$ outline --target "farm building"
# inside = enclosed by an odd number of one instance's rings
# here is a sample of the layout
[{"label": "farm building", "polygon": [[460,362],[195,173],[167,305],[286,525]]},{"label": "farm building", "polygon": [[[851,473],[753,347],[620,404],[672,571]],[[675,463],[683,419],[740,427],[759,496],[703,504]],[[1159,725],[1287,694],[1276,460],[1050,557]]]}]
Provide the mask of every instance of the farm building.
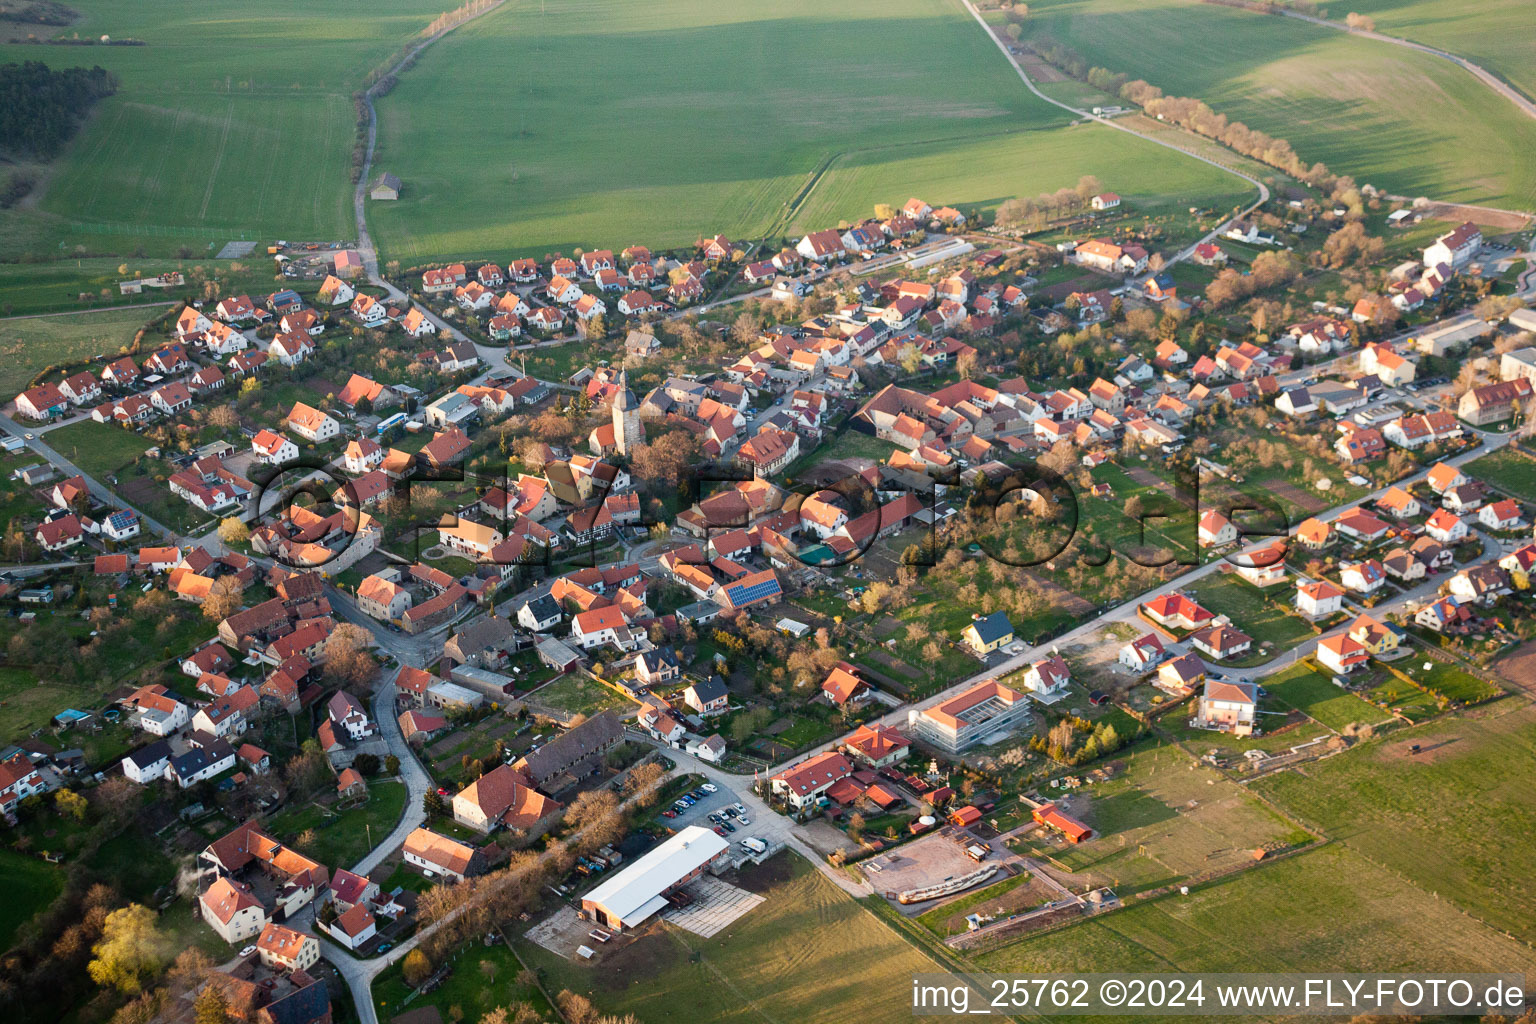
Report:
[{"label": "farm building", "polygon": [[669,905],[667,893],[696,878],[713,865],[729,850],[729,844],[712,830],[689,825],[628,867],[582,897],[582,910],[597,923],[617,931],[638,926]]},{"label": "farm building", "polygon": [[1048,803],[1035,808],[1032,812],[1032,820],[1061,834],[1072,843],[1079,843],[1092,836],[1092,828],[1058,810],[1054,803]]},{"label": "farm building", "polygon": [[369,195],[372,200],[398,200],[401,187],[401,180],[390,172],[382,172],[370,187]]}]

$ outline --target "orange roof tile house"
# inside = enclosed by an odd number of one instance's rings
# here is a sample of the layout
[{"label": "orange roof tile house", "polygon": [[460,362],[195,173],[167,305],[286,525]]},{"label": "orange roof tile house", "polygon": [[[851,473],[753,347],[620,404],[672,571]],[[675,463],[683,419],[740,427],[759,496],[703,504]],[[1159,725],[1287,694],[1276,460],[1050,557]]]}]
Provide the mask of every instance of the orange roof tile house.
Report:
[{"label": "orange roof tile house", "polygon": [[994,737],[1006,735],[1029,718],[1031,702],[1025,695],[993,680],[988,680],[957,695],[932,706],[908,711],[908,734],[953,753],[960,753]]}]

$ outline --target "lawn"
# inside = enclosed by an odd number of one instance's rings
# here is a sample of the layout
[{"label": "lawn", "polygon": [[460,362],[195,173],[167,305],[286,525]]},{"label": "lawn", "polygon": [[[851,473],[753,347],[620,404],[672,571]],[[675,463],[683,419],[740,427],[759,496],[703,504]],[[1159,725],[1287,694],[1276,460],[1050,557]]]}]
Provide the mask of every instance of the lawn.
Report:
[{"label": "lawn", "polygon": [[1507,446],[1495,452],[1470,462],[1464,468],[1467,475],[1494,486],[1528,502],[1536,502],[1536,459]]},{"label": "lawn", "polygon": [[[399,201],[369,205],[370,225],[385,254],[411,263],[477,253],[496,258],[643,242],[654,247],[687,245],[704,232],[751,238],[831,224],[922,193],[932,202],[991,208],[1008,196],[1052,191],[1090,172],[1140,201],[1181,209],[1197,199],[1230,208],[1248,192],[1241,182],[1195,161],[1099,128],[1067,129],[1067,115],[1030,94],[989,39],[954,0],[858,0],[832,8],[806,0],[767,7],[670,0],[637,5],[611,0],[509,4],[435,44],[380,103],[378,167],[400,175],[405,185]],[[572,80],[590,101],[572,118]]]},{"label": "lawn", "polygon": [[1277,970],[1392,971],[1436,970],[1449,963],[1468,971],[1524,971],[1536,962],[1529,947],[1475,921],[1394,874],[1373,865],[1342,845],[1333,845],[1248,871],[1228,880],[1091,919],[1066,930],[1008,945],[977,957],[980,968],[990,972],[1070,973],[1088,971],[1157,972],[1244,972]]},{"label": "lawn", "polygon": [[[1308,766],[1305,775],[1285,772],[1254,784],[1264,795],[1368,856],[1411,878],[1419,886],[1526,941],[1536,938],[1536,893],[1527,883],[1531,872],[1530,823],[1536,812],[1536,762],[1530,755],[1536,740],[1536,708],[1504,701],[1485,710],[1369,741],[1349,753]],[[1438,904],[1425,900],[1420,911],[1428,913]],[[1408,752],[1413,743],[1421,747],[1418,755]]]},{"label": "lawn", "polygon": [[[1536,124],[1467,73],[1442,59],[1293,20],[1186,0],[1047,0],[1031,5],[1024,38],[1052,38],[1079,52],[1088,63],[1146,80],[1168,94],[1203,98],[1219,113],[1288,141],[1305,162],[1321,161],[1336,173],[1346,173],[1394,193],[1525,208],[1536,198],[1536,167],[1523,157],[1536,145]],[[1521,17],[1518,0],[1501,0],[1502,19]],[[1517,45],[1528,52],[1530,33],[1525,32]],[[1448,0],[1429,0],[1448,12]]]},{"label": "lawn", "polygon": [[375,980],[372,991],[380,1020],[387,1020],[407,1010],[430,1005],[439,1007],[445,1019],[449,1019],[450,1007],[462,1010],[465,1020],[477,1021],[497,1007],[512,1007],[521,1002],[531,1002],[546,1020],[554,1016],[554,1011],[537,987],[519,984],[518,977],[522,968],[513,950],[502,943],[489,947],[474,942],[460,955],[447,979],[428,996],[404,1002],[411,990],[404,982],[399,964],[393,965]]},{"label": "lawn", "polygon": [[633,705],[624,695],[584,675],[572,673],[559,678],[525,695],[532,703],[573,714],[584,714],[590,716],[609,709],[624,710],[630,709]]},{"label": "lawn", "polygon": [[802,1024],[854,1024],[902,1019],[909,1014],[912,975],[941,968],[819,874],[816,869],[796,855],[784,853],[753,869],[741,884],[767,899],[723,932],[707,940],[669,925],[657,924],[632,945],[603,954],[594,966],[579,965],[526,942],[518,947],[533,966],[544,970],[548,989],[586,993],[605,1013],[634,1014],[642,1021],[736,1022],[781,1021]]},{"label": "lawn", "polygon": [[119,92],[98,104],[90,121],[57,162],[36,209],[13,210],[0,217],[0,252],[52,253],[79,245],[93,251],[129,253],[139,248],[169,256],[184,244],[200,254],[235,237],[329,240],[354,236],[349,168],[356,118],[351,97],[368,71],[381,63],[444,9],[427,0],[389,0],[332,10],[297,0],[262,0],[235,8],[213,7],[190,0],[127,5],[113,0],[80,0],[69,5],[83,16],[66,31],[86,36],[135,37],[147,45],[39,50],[36,46],[6,45],[4,60],[47,60],[52,65],[100,64],[120,78]]},{"label": "lawn", "polygon": [[1328,728],[1338,732],[1355,723],[1378,723],[1384,719],[1383,712],[1333,684],[1327,674],[1315,670],[1305,664],[1299,664],[1262,681],[1272,697],[1305,713]]},{"label": "lawn", "polygon": [[1250,864],[1252,850],[1271,844],[1305,843],[1310,837],[1212,768],[1197,764],[1178,746],[1148,741],[1114,758],[1123,768],[1114,778],[1076,792],[1063,809],[1095,829],[1095,836],[1079,845],[1065,848],[1033,839],[1029,844],[1064,870],[1089,873],[1097,884],[1111,884],[1122,896],[1176,883],[1213,870]]},{"label": "lawn", "polygon": [[12,893],[0,906],[0,950],[9,949],[19,928],[51,903],[63,889],[64,878],[62,869],[37,858],[21,854],[8,849],[0,849],[0,872],[11,884]]},{"label": "lawn", "polygon": [[110,477],[116,477],[116,490],[129,504],[180,532],[189,533],[215,519],[172,493],[164,482],[173,469],[168,462],[143,456],[154,444],[129,428],[83,420],[48,432],[43,436],[48,445],[93,478],[108,486],[114,485]]},{"label": "lawn", "polygon": [[[1249,583],[1234,572],[1209,574],[1188,588],[1201,605],[1218,614],[1226,614],[1235,626],[1254,639],[1253,657],[1234,659],[1235,663],[1260,663],[1268,660],[1276,651],[1284,651],[1315,635],[1309,623],[1291,612],[1286,602],[1292,597],[1293,590],[1284,583],[1261,589]],[[1271,645],[1267,654],[1258,650],[1265,644]]]},{"label": "lawn", "polygon": [[149,310],[123,310],[95,313],[0,321],[0,393],[8,398],[27,388],[38,372],[51,365],[115,353],[132,342],[133,335],[153,313]]},{"label": "lawn", "polygon": [[287,807],[271,820],[270,827],[279,838],[291,841],[308,830],[314,830],[314,842],[300,847],[304,852],[332,868],[349,867],[358,861],[371,849],[370,829],[378,829],[371,842],[380,841],[399,822],[407,792],[405,786],[392,778],[377,777],[368,782],[369,794],[366,803],[338,811],[311,802]]}]

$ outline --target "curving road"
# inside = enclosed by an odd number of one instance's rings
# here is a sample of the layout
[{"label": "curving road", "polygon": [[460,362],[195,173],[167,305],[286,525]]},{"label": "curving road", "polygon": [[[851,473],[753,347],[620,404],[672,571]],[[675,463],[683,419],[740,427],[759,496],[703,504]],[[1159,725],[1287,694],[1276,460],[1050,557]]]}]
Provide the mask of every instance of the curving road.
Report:
[{"label": "curving road", "polygon": [[[1075,107],[1046,95],[1033,82],[1015,57],[997,36],[970,0],[963,0],[967,10],[989,38],[1005,57],[1025,86],[1038,98],[1079,118],[1092,121],[1151,143],[1177,152],[1241,179],[1257,190],[1258,198],[1236,216],[1240,218],[1247,215],[1269,200],[1271,191],[1262,181],[1217,161],[1165,140],[1139,132],[1115,120]],[[1167,261],[1171,264],[1188,257],[1196,246],[1210,241],[1220,233],[1220,225],[1197,242]]]},{"label": "curving road", "polygon": [[1425,44],[1372,30],[1351,27],[1342,23],[1292,10],[1281,8],[1276,12],[1287,17],[1365,38],[1415,50],[1456,64],[1470,73],[1489,88],[1511,102],[1526,116],[1536,119],[1536,103],[1485,68],[1459,55]]}]

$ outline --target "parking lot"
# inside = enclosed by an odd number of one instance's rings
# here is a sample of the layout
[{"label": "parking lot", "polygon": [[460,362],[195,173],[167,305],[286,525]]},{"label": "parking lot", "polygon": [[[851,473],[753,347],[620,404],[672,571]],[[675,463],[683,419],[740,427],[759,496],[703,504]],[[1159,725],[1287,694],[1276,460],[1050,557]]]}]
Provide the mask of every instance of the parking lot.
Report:
[{"label": "parking lot", "polygon": [[[672,828],[679,829],[687,825],[696,825],[707,828],[715,828],[716,822],[710,819],[710,814],[723,814],[725,809],[731,807],[739,801],[737,795],[726,786],[718,786],[716,793],[707,793],[686,810],[677,812],[676,818],[662,818]],[[740,816],[726,816],[734,832],[727,829],[725,837],[738,851],[740,841],[758,833],[758,820],[748,812],[748,818],[753,824],[742,826]],[[773,840],[763,837],[767,843]],[[667,810],[677,810],[674,806]]]}]

